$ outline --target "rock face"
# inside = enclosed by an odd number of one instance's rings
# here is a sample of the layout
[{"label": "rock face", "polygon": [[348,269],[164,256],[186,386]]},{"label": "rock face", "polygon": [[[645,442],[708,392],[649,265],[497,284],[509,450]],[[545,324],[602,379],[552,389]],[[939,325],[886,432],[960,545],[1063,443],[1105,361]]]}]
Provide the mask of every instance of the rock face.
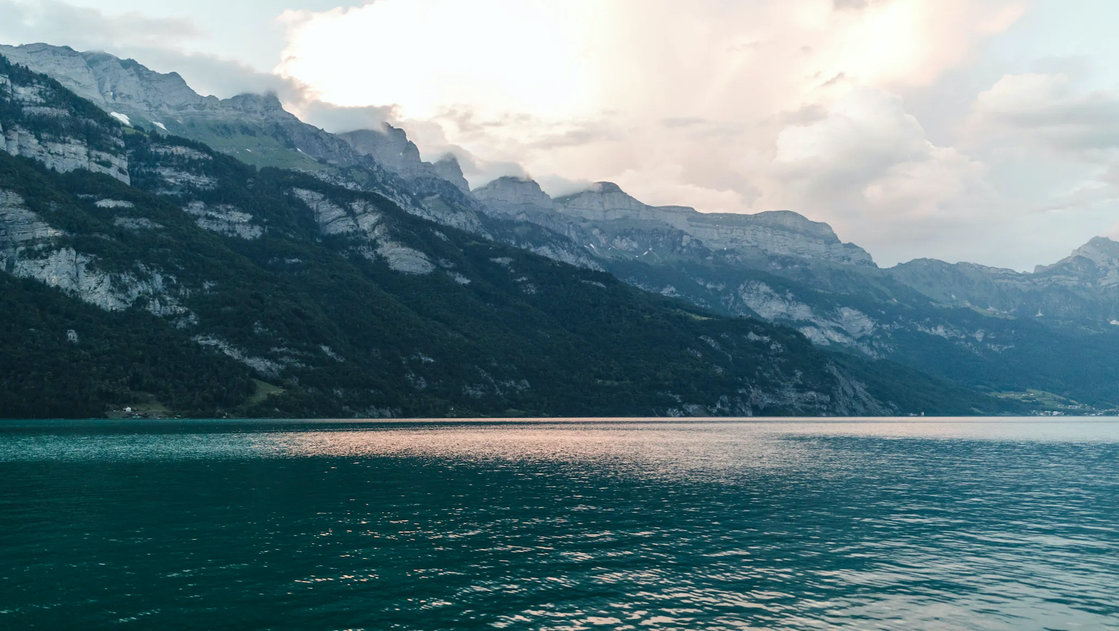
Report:
[{"label": "rock face", "polygon": [[0,126],[0,149],[12,155],[30,158],[60,172],[68,172],[80,169],[106,174],[127,183],[129,179],[127,159],[124,154],[121,126],[107,116],[91,120],[85,117],[83,103],[71,103],[59,98],[62,88],[52,82],[33,78],[24,70],[0,58],[0,104],[8,113],[5,124]]},{"label": "rock face", "polygon": [[624,192],[615,184],[604,182],[596,184],[591,190],[555,200],[561,213],[595,224],[626,221],[656,229],[663,225],[677,230],[699,241],[710,250],[732,250],[748,256],[789,256],[836,264],[874,266],[869,254],[857,246],[841,242],[827,224],[811,221],[792,211],[775,211],[756,214],[705,214],[686,207],[655,207],[644,204]]},{"label": "rock face", "polygon": [[359,130],[338,134],[338,137],[345,141],[357,152],[362,155],[370,156],[386,169],[408,180],[425,179],[447,180],[462,192],[469,192],[469,186],[456,159],[449,155],[444,156],[434,163],[425,162],[421,158],[418,147],[409,140],[404,130],[395,127],[384,122],[379,130]]},{"label": "rock face", "polygon": [[486,203],[488,208],[492,211],[515,217],[521,211],[527,212],[555,210],[555,203],[541,188],[538,183],[533,180],[509,176],[504,176],[472,191],[475,197]]},{"label": "rock face", "polygon": [[198,108],[217,105],[217,99],[206,99],[196,94],[177,73],[165,74],[156,73],[131,60],[122,60],[104,53],[82,53],[69,48],[37,43],[17,47],[0,45],[0,54],[12,61],[53,77],[69,89],[105,109],[115,108],[129,116],[153,111]]},{"label": "rock face", "polygon": [[253,222],[253,218],[251,214],[241,211],[237,207],[226,204],[211,205],[201,201],[192,201],[184,207],[185,211],[196,218],[196,224],[201,228],[225,235],[248,240],[258,239],[264,232],[263,228]]},{"label": "rock face", "polygon": [[50,76],[107,112],[125,116],[132,125],[157,133],[168,133],[199,141],[252,165],[294,169],[309,173],[326,181],[355,189],[376,192],[393,200],[407,211],[439,223],[488,236],[475,201],[468,196],[468,186],[454,157],[448,157],[432,164],[421,161],[415,145],[408,141],[403,131],[389,126],[382,134],[375,131],[357,132],[357,138],[368,137],[360,152],[344,138],[304,123],[284,109],[275,95],[242,94],[228,99],[197,95],[177,73],[159,74],[132,60],[123,60],[104,53],[78,52],[66,47],[33,44],[15,47],[0,45],[0,55]]},{"label": "rock face", "polygon": [[1119,286],[1119,242],[1103,237],[1096,237],[1074,251],[1070,256],[1054,264],[1046,266],[1038,266],[1033,275],[1046,284],[1081,287],[1086,286],[1101,290],[1112,290]]},{"label": "rock face", "polygon": [[470,190],[468,182],[464,176],[461,166],[456,158],[452,155],[448,155],[443,156],[433,163],[433,167],[436,175],[450,182],[454,185],[461,191],[468,194]]},{"label": "rock face", "polygon": [[46,242],[63,234],[60,230],[53,228],[44,222],[26,207],[24,200],[18,194],[0,189],[0,256],[3,256],[4,269],[10,273],[14,272],[15,262],[23,250],[38,243]]},{"label": "rock face", "polygon": [[111,273],[98,268],[96,256],[79,252],[65,243],[66,233],[49,225],[37,214],[27,207],[25,200],[13,192],[0,189],[0,270],[17,277],[37,279],[47,285],[58,288],[84,301],[109,311],[119,311],[139,303],[156,315],[179,316],[190,314],[177,301],[174,278],[144,265],[135,266],[131,271]]},{"label": "rock face", "polygon": [[757,260],[773,257],[793,257],[824,264],[874,266],[870,255],[857,246],[841,242],[830,227],[789,211],[766,212],[753,215],[727,214],[706,214],[687,207],[655,207],[640,202],[611,182],[599,182],[586,191],[552,200],[533,181],[506,177],[475,190],[474,194],[495,213],[537,223],[566,232],[575,239],[591,244],[600,255],[632,256],[665,255],[664,246],[671,248],[673,256],[684,252],[701,253],[722,251]]},{"label": "rock face", "polygon": [[358,200],[344,207],[326,198],[323,194],[305,189],[294,189],[290,192],[311,210],[322,233],[326,235],[343,235],[359,238],[354,250],[370,259],[382,258],[394,271],[410,274],[429,274],[437,268],[426,255],[393,239],[380,213],[367,202]]},{"label": "rock face", "polygon": [[1060,261],[1046,266],[1038,266],[1032,274],[966,263],[950,264],[937,260],[921,259],[899,265],[887,271],[895,278],[943,305],[972,308],[998,315],[1072,323],[1089,329],[1104,330],[1112,328],[1119,319],[1119,243],[1103,237],[1096,237]]}]

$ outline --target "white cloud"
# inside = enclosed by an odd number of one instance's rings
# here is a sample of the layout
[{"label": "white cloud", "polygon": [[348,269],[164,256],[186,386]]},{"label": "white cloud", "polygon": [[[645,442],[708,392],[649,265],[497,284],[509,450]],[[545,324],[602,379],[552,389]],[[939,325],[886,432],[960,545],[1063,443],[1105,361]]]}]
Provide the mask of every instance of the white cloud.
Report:
[{"label": "white cloud", "polygon": [[708,211],[752,212],[785,206],[836,225],[844,238],[869,246],[884,261],[903,257],[898,232],[914,233],[906,221],[928,222],[958,220],[991,192],[984,185],[985,166],[961,149],[931,144],[919,121],[907,112],[896,90],[930,85],[976,56],[983,41],[1009,27],[1022,14],[1023,3],[1010,0],[989,2],[896,0],[834,3],[830,1],[733,3],[710,0],[684,4],[674,0],[569,0],[562,2],[495,0],[379,0],[359,8],[321,12],[288,12],[283,19],[290,33],[280,74],[308,85],[323,100],[340,104],[393,105],[402,124],[430,154],[451,146],[494,163],[518,163],[540,180],[615,181],[649,204],[689,204]]},{"label": "white cloud", "polygon": [[115,15],[109,15],[97,9],[73,6],[56,0],[36,0],[32,2],[17,0],[0,0],[0,13],[4,18],[0,23],[0,41],[12,44],[44,42],[68,45],[79,50],[91,49],[100,50],[131,46],[162,47],[199,37],[200,31],[193,20],[178,18],[154,18],[138,12],[127,12]]},{"label": "white cloud", "polygon": [[997,209],[994,196],[985,183],[986,166],[954,148],[931,144],[919,122],[905,111],[901,99],[883,90],[860,87],[833,104],[823,116],[801,125],[786,126],[778,136],[776,158],[763,204],[800,209],[811,217],[825,215],[841,235],[854,240],[874,253],[880,262],[887,264],[932,253],[930,246],[942,247],[945,242],[967,242],[960,238],[961,227],[981,205],[989,212]]},{"label": "white cloud", "polygon": [[1119,150],[1119,94],[1103,91],[1080,93],[1067,75],[1023,74],[1004,76],[988,90],[979,95],[970,123],[972,133],[990,141],[1012,141],[1018,145],[1029,144],[1035,148],[1040,148],[1093,160],[1111,157]]}]

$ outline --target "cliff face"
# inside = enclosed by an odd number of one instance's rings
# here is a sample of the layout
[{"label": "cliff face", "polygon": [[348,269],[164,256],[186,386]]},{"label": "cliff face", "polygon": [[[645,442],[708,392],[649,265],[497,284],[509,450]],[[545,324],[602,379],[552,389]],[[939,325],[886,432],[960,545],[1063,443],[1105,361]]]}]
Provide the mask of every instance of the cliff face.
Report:
[{"label": "cliff face", "polygon": [[68,89],[104,109],[114,109],[130,116],[136,115],[143,116],[151,112],[173,112],[177,110],[216,108],[219,102],[215,97],[205,98],[195,93],[177,73],[163,74],[154,72],[131,60],[121,60],[108,54],[92,52],[82,53],[69,48],[39,44],[31,44],[17,47],[0,45],[0,54],[17,63],[52,77]]},{"label": "cliff face", "polygon": [[827,224],[811,221],[792,211],[774,211],[755,214],[704,214],[687,207],[654,207],[641,203],[611,183],[598,183],[592,190],[555,200],[561,212],[589,222],[600,223],[622,221],[636,222],[654,229],[663,225],[677,230],[701,242],[709,250],[731,250],[750,256],[793,257],[813,260],[818,263],[874,266],[870,255],[856,245],[842,243]]},{"label": "cliff face", "polygon": [[822,264],[873,266],[871,256],[856,245],[841,243],[830,227],[789,211],[777,211],[754,214],[705,214],[686,207],[655,207],[640,202],[613,183],[599,182],[586,191],[552,200],[533,181],[508,177],[501,178],[475,190],[474,195],[485,203],[492,213],[537,223],[567,234],[577,241],[593,247],[599,255],[625,258],[647,256],[671,257],[689,253],[701,257],[713,252],[730,253],[757,260],[769,257],[791,257]]},{"label": "cliff face", "polygon": [[[465,193],[466,183],[453,157],[432,165],[407,152],[408,139],[403,138],[405,153],[381,164],[373,155],[357,151],[343,138],[307,124],[285,110],[275,95],[245,94],[226,99],[197,95],[177,73],[159,74],[131,60],[124,60],[102,53],[78,52],[66,47],[35,44],[16,47],[0,46],[0,54],[37,72],[45,73],[127,125],[155,133],[167,133],[198,141],[251,165],[299,170],[331,183],[382,194],[413,214],[447,225],[489,236],[473,200]],[[382,157],[393,157],[391,146]]]},{"label": "cliff face", "polygon": [[385,168],[408,180],[425,179],[444,180],[452,184],[461,192],[469,192],[469,186],[456,159],[452,156],[445,156],[434,163],[423,161],[417,146],[409,140],[403,130],[384,123],[380,130],[359,130],[338,134],[338,137],[345,141],[359,154],[370,156]]},{"label": "cliff face", "polygon": [[29,209],[24,199],[14,192],[0,189],[0,270],[20,278],[30,278],[64,291],[88,303],[109,311],[121,311],[139,303],[155,315],[190,317],[189,311],[180,306],[176,292],[176,279],[144,265],[122,272],[110,272],[98,267],[98,257],[77,251],[71,244],[71,235],[46,223],[39,215]]},{"label": "cliff face", "polygon": [[0,58],[0,108],[5,113],[0,128],[0,149],[12,155],[34,159],[59,172],[67,172],[82,169],[109,175],[124,182],[128,182],[128,163],[123,149],[122,128],[108,116],[94,115],[87,103],[65,98],[64,91],[57,83],[43,77],[34,77],[31,73]]},{"label": "cliff face", "polygon": [[1119,325],[1119,243],[1104,237],[1096,237],[1056,263],[1037,267],[1032,274],[965,263],[950,264],[940,261],[925,259],[908,262],[887,270],[893,277],[943,305],[971,308],[994,314],[1067,324],[1099,331]]},{"label": "cliff face", "polygon": [[488,205],[493,211],[509,215],[515,215],[520,210],[555,210],[555,202],[543,191],[537,182],[527,179],[507,176],[496,179],[485,185],[474,190],[473,194]]}]

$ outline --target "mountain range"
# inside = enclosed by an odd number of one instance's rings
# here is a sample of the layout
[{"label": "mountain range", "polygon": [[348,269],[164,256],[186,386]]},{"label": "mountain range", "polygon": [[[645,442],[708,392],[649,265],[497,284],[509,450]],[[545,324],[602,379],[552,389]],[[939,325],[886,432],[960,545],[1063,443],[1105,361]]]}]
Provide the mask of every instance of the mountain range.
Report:
[{"label": "mountain range", "polygon": [[[491,414],[855,414],[1101,411],[1119,406],[1119,243],[1095,238],[1066,259],[1029,273],[921,259],[883,270],[863,248],[841,241],[830,227],[789,211],[721,215],[644,204],[607,181],[554,200],[530,179],[501,178],[471,191],[453,156],[426,163],[404,131],[390,126],[335,135],[297,120],[271,95],[244,95],[223,100],[198,95],[176,74],[158,74],[131,60],[40,44],[0,48],[0,150],[0,256],[11,328],[4,355],[43,365],[32,372],[8,369],[0,411],[5,415],[97,415],[126,407],[154,413],[343,416]],[[115,346],[144,357],[165,345],[182,355],[173,366],[151,356],[147,374],[109,358]],[[52,380],[78,355],[94,373],[63,398]],[[74,322],[94,322],[92,338]]]}]

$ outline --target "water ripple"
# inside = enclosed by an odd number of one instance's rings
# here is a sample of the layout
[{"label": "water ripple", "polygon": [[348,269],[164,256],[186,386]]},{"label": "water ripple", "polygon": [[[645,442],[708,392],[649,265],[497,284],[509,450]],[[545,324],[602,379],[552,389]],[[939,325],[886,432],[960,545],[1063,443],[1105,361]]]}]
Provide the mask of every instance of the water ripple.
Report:
[{"label": "water ripple", "polygon": [[0,429],[0,625],[5,628],[189,626],[223,628],[886,629],[1119,629],[1119,425],[1110,421],[899,423],[801,423],[291,424],[28,424]]}]

